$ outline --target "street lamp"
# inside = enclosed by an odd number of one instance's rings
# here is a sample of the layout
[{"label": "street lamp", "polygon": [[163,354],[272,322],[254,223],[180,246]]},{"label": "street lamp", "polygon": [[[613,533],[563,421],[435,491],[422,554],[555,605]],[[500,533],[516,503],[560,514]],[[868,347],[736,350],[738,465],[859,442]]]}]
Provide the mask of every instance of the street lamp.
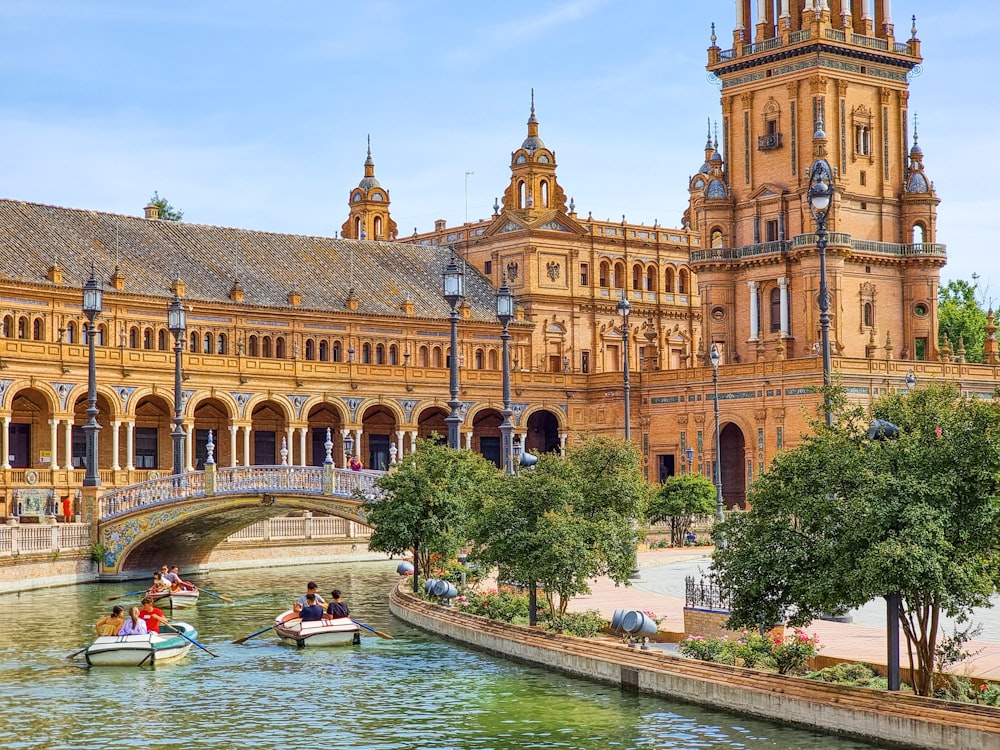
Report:
[{"label": "street lamp", "polygon": [[[811,213],[816,223],[817,246],[820,262],[820,281],[819,300],[822,356],[823,360],[823,383],[825,389],[829,389],[831,382],[831,371],[829,331],[830,321],[829,309],[830,303],[826,272],[826,250],[828,242],[827,221],[834,191],[831,167],[825,159],[817,159],[812,166],[808,195]],[[828,390],[824,394],[824,407],[826,423],[829,427],[832,423],[832,408]],[[816,137],[825,138],[821,125],[817,128]]]},{"label": "street lamp", "polygon": [[459,429],[462,419],[459,412],[461,404],[459,400],[458,345],[457,325],[459,315],[457,306],[464,296],[464,274],[457,264],[454,249],[452,247],[450,261],[443,273],[443,296],[450,306],[451,339],[450,372],[450,399],[448,403],[451,410],[445,421],[448,427],[448,446],[452,449],[459,449]]},{"label": "street lamp", "polygon": [[628,316],[632,307],[626,297],[624,290],[616,308],[623,320],[622,329],[623,351],[623,381],[624,403],[624,435],[626,442],[630,442],[631,435],[630,424],[630,375],[629,352],[629,329]]},{"label": "street lamp", "polygon": [[907,374],[905,380],[905,384],[908,392],[912,391],[916,384],[916,379],[914,373],[912,369],[910,369]]},{"label": "street lamp", "polygon": [[502,392],[503,402],[502,421],[500,426],[501,438],[501,455],[504,471],[508,476],[514,473],[512,440],[514,427],[512,419],[510,367],[509,350],[509,324],[513,317],[513,296],[504,276],[503,282],[497,293],[497,316],[502,326]]},{"label": "street lamp", "polygon": [[718,370],[720,362],[720,354],[717,343],[713,342],[710,351],[710,359],[713,370],[715,435],[715,467],[714,474],[716,489],[717,516],[720,521],[725,520],[721,473],[721,448],[719,414],[718,379]]},{"label": "street lamp", "polygon": [[174,390],[175,416],[173,420],[174,428],[171,434],[173,445],[173,464],[172,471],[175,476],[183,473],[183,461],[184,443],[186,434],[183,428],[181,384],[182,380],[181,369],[181,355],[186,329],[186,312],[176,291],[168,309],[168,327],[174,338],[175,369]]},{"label": "street lamp", "polygon": [[693,473],[693,460],[695,452],[694,448],[692,446],[688,446],[685,450],[685,454],[688,464],[688,473],[689,475]]},{"label": "street lamp", "polygon": [[98,432],[101,428],[96,419],[99,412],[97,405],[95,340],[96,333],[95,322],[102,310],[103,302],[103,294],[101,286],[96,278],[92,264],[90,275],[83,287],[82,309],[88,320],[87,334],[89,349],[88,374],[88,407],[86,411],[88,419],[83,428],[85,435],[85,455],[86,469],[83,487],[100,487],[98,468]]}]

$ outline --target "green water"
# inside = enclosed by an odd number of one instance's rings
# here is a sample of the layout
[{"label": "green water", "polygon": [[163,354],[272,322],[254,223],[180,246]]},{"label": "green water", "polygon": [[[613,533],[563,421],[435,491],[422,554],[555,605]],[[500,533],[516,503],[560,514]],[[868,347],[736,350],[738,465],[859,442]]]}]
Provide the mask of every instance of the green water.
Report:
[{"label": "green water", "polygon": [[[197,609],[178,612],[174,618],[197,626],[200,642],[219,655],[215,658],[195,648],[182,662],[151,668],[87,668],[82,659],[64,658],[91,641],[91,623],[113,606],[106,598],[140,588],[135,584],[95,584],[0,596],[0,748],[249,748],[295,750],[314,748],[447,749],[566,748],[570,750],[652,748],[779,750],[846,750],[876,746],[784,727],[652,697],[638,695],[501,660],[439,640],[403,624],[388,613],[385,595],[396,580],[395,562],[380,563],[308,566],[212,573],[197,579],[202,588],[237,599],[233,606],[203,595]],[[394,636],[393,641],[366,635],[360,648],[300,649],[280,643],[272,631],[236,646],[229,641],[267,627],[311,579],[320,582],[324,595],[335,586],[342,589],[356,619]]]}]

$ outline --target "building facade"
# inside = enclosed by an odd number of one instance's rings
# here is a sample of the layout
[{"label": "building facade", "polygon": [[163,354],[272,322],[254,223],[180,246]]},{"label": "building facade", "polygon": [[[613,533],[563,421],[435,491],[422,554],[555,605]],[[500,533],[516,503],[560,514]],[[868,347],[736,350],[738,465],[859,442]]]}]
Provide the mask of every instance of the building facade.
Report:
[{"label": "building facade", "polygon": [[[909,115],[908,75],[922,60],[915,28],[898,42],[888,0],[739,0],[731,50],[711,39],[707,68],[721,87],[721,117],[698,159],[681,228],[582,217],[557,175],[556,152],[542,139],[533,96],[525,136],[510,158],[510,176],[489,219],[399,236],[387,190],[377,181],[370,143],[360,183],[347,191],[347,216],[336,238],[287,235],[163,221],[151,205],[140,218],[0,199],[0,449],[0,515],[40,516],[78,495],[84,472],[88,361],[81,289],[92,271],[105,288],[104,307],[96,323],[100,481],[105,487],[128,484],[170,472],[175,354],[166,311],[175,294],[187,310],[180,414],[185,435],[184,469],[200,468],[211,436],[220,465],[324,463],[328,430],[335,464],[343,465],[350,449],[370,468],[384,468],[423,437],[447,434],[451,309],[442,296],[442,272],[454,252],[465,263],[466,295],[459,305],[461,445],[499,462],[502,361],[494,291],[506,281],[518,299],[510,352],[516,441],[532,452],[561,450],[580,433],[624,433],[624,362],[628,351],[632,434],[651,481],[694,469],[709,474],[719,460],[726,505],[741,505],[750,484],[776,453],[795,444],[820,404],[819,252],[807,195],[813,161],[828,160],[835,185],[826,255],[831,304],[830,340],[835,372],[852,397],[865,400],[902,387],[907,376],[956,379],[969,392],[992,396],[998,368],[972,365],[937,341],[937,288],[946,253],[936,236],[936,197]],[[707,359],[713,344],[722,354],[717,373]],[[715,404],[719,405],[720,456],[715,452]],[[627,320],[618,311],[622,298],[631,304]]]}]

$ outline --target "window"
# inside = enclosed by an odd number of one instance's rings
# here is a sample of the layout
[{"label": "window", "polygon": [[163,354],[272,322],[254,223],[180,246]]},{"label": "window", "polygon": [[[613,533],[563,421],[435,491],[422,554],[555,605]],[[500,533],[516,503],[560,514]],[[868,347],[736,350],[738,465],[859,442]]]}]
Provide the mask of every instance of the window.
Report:
[{"label": "window", "polygon": [[421,367],[427,367],[429,363],[429,352],[428,347],[424,346],[420,346],[417,353],[417,365]]},{"label": "window", "polygon": [[915,223],[912,229],[911,236],[911,242],[914,244],[921,244],[925,242],[925,233],[924,226],[919,223]]},{"label": "window", "polygon": [[580,286],[589,286],[589,263],[580,263]]},{"label": "window", "polygon": [[632,289],[637,291],[641,289],[642,269],[640,265],[634,265],[632,271]]},{"label": "window", "polygon": [[863,326],[870,327],[874,326],[874,308],[872,302],[865,302],[863,308]]},{"label": "window", "polygon": [[362,345],[362,357],[361,361],[365,364],[370,364],[372,359],[372,354],[371,345],[367,342]]},{"label": "window", "polygon": [[198,332],[194,331],[190,333],[190,340],[189,351],[193,353],[197,353],[199,351],[200,335]]},{"label": "window", "polygon": [[158,441],[157,428],[153,427],[136,427],[135,432],[135,465],[137,469],[153,469],[157,468],[158,462]]},{"label": "window", "polygon": [[[332,362],[342,362],[342,347],[340,341],[334,342],[332,350]],[[321,350],[321,360],[322,358],[322,348]]]},{"label": "window", "polygon": [[167,331],[165,330],[159,330],[157,338],[157,346],[158,350],[163,351],[168,350]]},{"label": "window", "polygon": [[[75,322],[70,322],[67,327],[66,332],[66,343],[76,343],[77,337],[77,326]],[[6,328],[3,333],[6,337]]]},{"label": "window", "polygon": [[871,129],[870,125],[864,124],[859,124],[855,126],[855,150],[857,155],[862,156],[871,156]]},{"label": "window", "polygon": [[32,326],[33,336],[33,340],[41,340],[43,336],[43,321],[40,319],[35,319]]},{"label": "window", "polygon": [[286,349],[286,341],[284,337],[277,337],[275,340],[275,357],[281,359],[285,359],[287,354]]},{"label": "window", "polygon": [[480,370],[484,369],[485,359],[485,354],[484,350],[480,349],[476,349],[474,357],[474,369]]},{"label": "window", "polygon": [[385,349],[383,344],[378,344],[375,348],[375,364],[385,364]]},{"label": "window", "polygon": [[656,269],[651,266],[646,270],[645,287],[645,291],[656,291]]},{"label": "window", "polygon": [[780,288],[776,287],[771,289],[769,297],[770,317],[770,328],[771,332],[780,332],[781,328],[781,292]]},{"label": "window", "polygon": [[311,339],[307,339],[305,342],[305,360],[311,360],[315,359],[315,342]]},{"label": "window", "polygon": [[921,337],[915,339],[915,345],[914,349],[915,359],[919,361],[924,361],[927,357],[927,338]]},{"label": "window", "polygon": [[492,274],[492,260],[488,260],[484,262],[484,274],[488,276]]},{"label": "window", "polygon": [[601,261],[599,268],[599,286],[605,288],[609,287],[610,281],[610,264],[606,261]]},{"label": "window", "polygon": [[78,469],[82,469],[86,468],[86,434],[81,426],[75,425],[72,427],[71,442],[71,454],[73,468]]},{"label": "window", "polygon": [[210,333],[206,333],[203,338],[203,352],[206,354],[212,354],[214,349],[214,336]]},{"label": "window", "polygon": [[228,353],[228,341],[226,333],[220,333],[218,337],[217,344],[217,354],[224,355]]},{"label": "window", "polygon": [[148,350],[153,348],[153,334],[152,329],[146,328],[143,332],[143,348]]},{"label": "window", "polygon": [[399,364],[398,347],[394,344],[389,346],[389,364],[394,366]]},{"label": "window", "polygon": [[261,343],[261,356],[267,358],[272,357],[272,340],[270,336],[263,336]]},{"label": "window", "polygon": [[542,207],[548,207],[549,194],[548,185],[547,181],[543,180],[540,182],[541,202]]},{"label": "window", "polygon": [[710,237],[710,243],[712,248],[720,248],[724,247],[724,237],[721,229],[716,228],[712,230]]},{"label": "window", "polygon": [[319,361],[329,361],[329,345],[327,341],[319,341]]},{"label": "window", "polygon": [[673,267],[669,267],[665,270],[664,279],[664,291],[671,294],[674,290],[675,284],[675,273]]},{"label": "window", "polygon": [[765,223],[765,232],[766,242],[775,242],[779,240],[779,221],[776,219],[772,220],[767,220]]},{"label": "window", "polygon": [[624,289],[625,279],[624,280],[625,272],[625,268],[624,263],[619,262],[614,265],[614,287],[618,289]]},{"label": "window", "polygon": [[585,350],[581,352],[581,372],[585,374],[589,373],[590,369],[590,350]]},{"label": "window", "polygon": [[139,342],[139,332],[137,328],[134,327],[129,330],[129,348],[138,348]]},{"label": "window", "polygon": [[247,352],[248,356],[255,357],[259,356],[259,343],[258,336],[254,335],[251,335],[248,340]]},{"label": "window", "polygon": [[681,269],[678,276],[678,293],[683,294],[688,294],[688,286],[689,272],[685,269]]}]

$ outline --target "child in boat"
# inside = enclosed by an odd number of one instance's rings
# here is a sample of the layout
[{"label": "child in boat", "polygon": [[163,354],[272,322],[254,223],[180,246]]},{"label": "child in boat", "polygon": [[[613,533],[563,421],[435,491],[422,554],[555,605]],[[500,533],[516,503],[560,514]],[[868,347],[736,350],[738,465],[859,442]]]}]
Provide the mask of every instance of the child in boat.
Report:
[{"label": "child in boat", "polygon": [[161,572],[158,571],[153,574],[153,583],[149,589],[150,593],[161,593],[170,591],[171,587],[170,582],[164,579]]},{"label": "child in boat", "polygon": [[348,606],[341,599],[341,591],[335,588],[331,593],[332,600],[327,609],[326,614],[327,618],[348,618],[350,613]]},{"label": "child in boat", "polygon": [[123,606],[115,605],[112,610],[112,613],[103,617],[96,622],[95,627],[98,636],[117,636],[125,621]]},{"label": "child in boat", "polygon": [[316,597],[313,593],[306,594],[306,606],[301,609],[299,616],[303,622],[312,621],[319,621],[323,619],[324,611],[322,607],[316,601]]},{"label": "child in boat", "polygon": [[118,636],[146,634],[148,632],[145,621],[140,616],[140,608],[134,605],[130,610],[129,618],[125,619],[117,634]]}]

